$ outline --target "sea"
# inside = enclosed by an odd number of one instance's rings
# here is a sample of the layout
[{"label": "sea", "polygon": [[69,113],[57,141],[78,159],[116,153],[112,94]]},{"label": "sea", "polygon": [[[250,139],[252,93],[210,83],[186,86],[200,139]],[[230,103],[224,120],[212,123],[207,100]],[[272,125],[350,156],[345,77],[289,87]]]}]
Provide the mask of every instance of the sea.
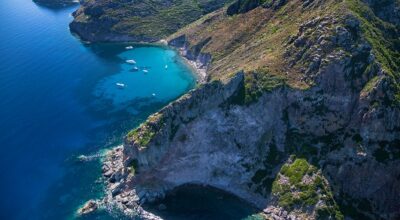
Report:
[{"label": "sea", "polygon": [[[196,77],[191,68],[187,66],[176,51],[168,48],[128,43],[84,43],[71,33],[67,25],[73,20],[71,13],[77,9],[78,5],[59,7],[49,7],[37,4],[29,0],[5,0],[0,2],[0,197],[0,219],[125,219],[118,212],[101,210],[88,216],[80,217],[75,213],[88,199],[100,199],[103,195],[104,184],[101,175],[101,158],[106,150],[121,144],[126,133],[139,125],[150,115],[196,86]],[[249,204],[213,189],[183,187],[176,196],[168,197],[165,203],[173,207],[169,213],[168,208],[161,213],[167,219],[243,219],[255,212]],[[191,209],[186,208],[188,203],[192,203]],[[215,204],[223,204],[217,210]],[[200,202],[206,199],[213,202]]]}]

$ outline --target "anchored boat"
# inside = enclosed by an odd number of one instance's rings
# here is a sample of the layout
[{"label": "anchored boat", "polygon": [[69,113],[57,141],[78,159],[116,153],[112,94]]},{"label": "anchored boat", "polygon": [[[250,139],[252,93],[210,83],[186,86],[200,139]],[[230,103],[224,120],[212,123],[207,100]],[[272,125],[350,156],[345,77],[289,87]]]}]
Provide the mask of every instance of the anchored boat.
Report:
[{"label": "anchored boat", "polygon": [[121,83],[116,83],[116,86],[119,88],[124,88],[127,86],[125,84]]},{"label": "anchored boat", "polygon": [[126,63],[132,64],[136,64],[136,61],[132,59],[130,60],[126,60]]}]

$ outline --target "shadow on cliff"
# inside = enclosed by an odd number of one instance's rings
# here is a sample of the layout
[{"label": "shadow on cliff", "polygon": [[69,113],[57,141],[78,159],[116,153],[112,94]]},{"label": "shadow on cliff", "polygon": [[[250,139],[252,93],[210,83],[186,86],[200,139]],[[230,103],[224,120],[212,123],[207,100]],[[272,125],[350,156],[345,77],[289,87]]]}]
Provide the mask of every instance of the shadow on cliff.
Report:
[{"label": "shadow on cliff", "polygon": [[154,203],[145,205],[145,209],[165,219],[172,220],[196,220],[229,219],[233,220],[250,219],[257,219],[256,214],[261,211],[254,207],[248,203],[233,195],[218,189],[208,186],[203,186],[191,184],[186,184],[176,188],[167,194],[165,198]]}]

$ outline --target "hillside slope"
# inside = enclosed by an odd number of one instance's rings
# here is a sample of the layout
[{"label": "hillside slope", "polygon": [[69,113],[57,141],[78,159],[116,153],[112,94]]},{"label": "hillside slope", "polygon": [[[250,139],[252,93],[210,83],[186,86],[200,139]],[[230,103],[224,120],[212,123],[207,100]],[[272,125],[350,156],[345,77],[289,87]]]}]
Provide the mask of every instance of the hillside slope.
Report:
[{"label": "hillside slope", "polygon": [[115,205],[129,215],[143,203],[163,197],[166,191],[186,183],[196,183],[205,184],[226,190],[252,203],[260,209],[266,219],[342,219],[347,216],[356,219],[400,219],[400,213],[400,26],[400,0],[237,0],[231,5],[212,12],[178,31],[167,38],[170,46],[178,48],[182,55],[207,69],[208,82],[164,108],[127,135],[124,146],[111,151],[103,169],[108,180],[108,195],[102,202]]},{"label": "hillside slope", "polygon": [[180,28],[198,19],[203,15],[222,7],[229,0],[134,0],[130,1],[120,0],[88,0],[83,2],[81,6],[73,15],[75,19],[70,25],[71,31],[79,35],[82,39],[90,41],[137,41],[152,42],[157,41],[173,33]]}]

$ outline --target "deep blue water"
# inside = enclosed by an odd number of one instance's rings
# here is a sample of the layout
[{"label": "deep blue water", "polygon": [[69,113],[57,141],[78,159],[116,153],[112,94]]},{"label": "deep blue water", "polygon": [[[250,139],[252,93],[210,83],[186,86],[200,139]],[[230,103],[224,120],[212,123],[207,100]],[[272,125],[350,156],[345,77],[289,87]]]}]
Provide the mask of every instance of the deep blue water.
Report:
[{"label": "deep blue water", "polygon": [[[132,49],[125,49],[132,44],[83,44],[68,31],[68,23],[73,19],[70,15],[77,7],[52,8],[41,7],[28,0],[0,1],[0,196],[0,219],[76,219],[75,211],[87,200],[102,197],[104,186],[101,179],[101,164],[98,157],[85,163],[76,158],[80,155],[94,156],[113,146],[121,143],[124,134],[144,121],[148,115],[158,110],[190,89],[195,86],[195,79],[190,70],[180,59],[174,51],[157,47],[143,46],[136,46]],[[162,201],[168,208],[158,214],[170,219],[249,219],[255,210],[235,197],[215,190],[196,187],[181,190]],[[102,211],[79,219],[124,219],[117,213],[109,213]],[[117,82],[124,84],[123,88],[116,86]],[[135,65],[125,62],[134,59]],[[148,207],[157,212],[157,206]]]},{"label": "deep blue water", "polygon": [[252,206],[240,200],[236,197],[232,195],[215,188],[187,184],[179,187],[168,193],[164,199],[153,204],[145,206],[146,209],[156,214],[164,219],[171,220],[262,220],[263,218],[257,214],[259,211]]},{"label": "deep blue water", "polygon": [[[76,159],[78,155],[94,155],[105,149],[121,142],[124,133],[139,124],[151,113],[156,111],[170,101],[178,97],[194,86],[195,80],[190,71],[180,60],[174,51],[153,47],[137,47],[128,51],[123,44],[98,44],[84,45],[68,31],[68,23],[73,19],[70,15],[77,7],[52,9],[41,7],[28,0],[0,1],[0,188],[0,219],[73,219],[75,210],[88,199],[101,197],[100,161],[82,162]],[[108,215],[103,213],[90,218],[106,219]],[[126,59],[135,59],[138,65],[127,64]],[[117,88],[116,83],[125,83],[125,88]],[[135,65],[140,71],[130,72]]]}]

